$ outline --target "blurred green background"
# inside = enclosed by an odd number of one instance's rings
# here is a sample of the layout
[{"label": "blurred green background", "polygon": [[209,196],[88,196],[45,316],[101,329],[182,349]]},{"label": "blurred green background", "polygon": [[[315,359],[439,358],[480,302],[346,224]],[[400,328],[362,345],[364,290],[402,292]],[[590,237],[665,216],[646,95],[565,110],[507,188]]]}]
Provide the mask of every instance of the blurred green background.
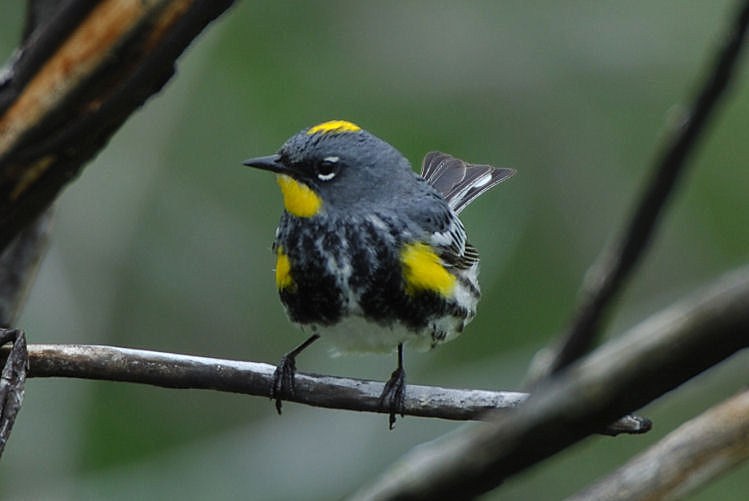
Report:
[{"label": "blurred green background", "polygon": [[[129,121],[59,199],[53,241],[20,322],[32,343],[98,343],[274,363],[302,338],[286,319],[275,292],[270,245],[282,205],[273,176],[240,166],[245,157],[272,153],[296,130],[332,118],[350,119],[393,144],[418,166],[424,153],[435,148],[472,161],[517,168],[519,175],[478,200],[462,216],[472,240],[482,253],[482,300],[477,318],[462,337],[427,354],[407,353],[406,365],[411,383],[510,390],[519,389],[531,357],[566,324],[583,273],[606,241],[615,234],[645,178],[655,152],[703,73],[736,2],[700,0],[516,2],[240,2],[207,30],[180,59],[176,77]],[[169,390],[117,383],[37,379],[28,382],[25,404],[0,466],[0,496],[4,499],[334,499],[352,491],[416,445],[467,424],[406,417],[389,433],[385,417],[287,404],[281,418],[267,399],[203,391]],[[623,296],[606,332],[613,336],[725,271],[749,261],[749,141],[745,138],[749,111],[748,69],[742,64],[732,92],[711,127],[668,210],[651,251]],[[655,421],[654,431],[642,437],[591,438],[513,479],[485,499],[552,500],[571,494],[616,467],[683,422],[738,391],[746,382],[746,352],[641,411]],[[312,347],[298,360],[300,370],[385,380],[394,366],[394,356],[330,358],[323,344]],[[742,500],[749,489],[749,465],[742,466],[693,498]],[[24,2],[5,0],[0,17],[0,55],[10,56],[22,29]]]}]

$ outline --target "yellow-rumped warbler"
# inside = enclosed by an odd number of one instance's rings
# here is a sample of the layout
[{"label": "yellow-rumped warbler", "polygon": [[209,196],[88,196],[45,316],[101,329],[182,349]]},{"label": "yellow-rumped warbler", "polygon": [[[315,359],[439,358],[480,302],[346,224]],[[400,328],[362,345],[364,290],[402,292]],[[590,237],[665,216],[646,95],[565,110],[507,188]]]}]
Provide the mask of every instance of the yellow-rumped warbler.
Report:
[{"label": "yellow-rumped warbler", "polygon": [[280,414],[282,398],[294,392],[295,356],[322,335],[330,340],[339,352],[391,352],[398,347],[398,365],[386,385],[379,402],[390,411],[390,427],[403,409],[405,394],[403,343],[422,351],[457,337],[474,316],[480,293],[477,281],[479,254],[467,241],[465,230],[457,214],[483,192],[513,175],[515,170],[470,164],[444,153],[430,152],[424,159],[421,176],[415,174],[406,158],[395,148],[352,123],[335,119],[303,130],[287,140],[276,154],[247,160],[243,164],[277,173],[285,208],[275,235],[276,283],[289,319],[312,334],[307,340],[282,358],[275,373],[272,397]]}]

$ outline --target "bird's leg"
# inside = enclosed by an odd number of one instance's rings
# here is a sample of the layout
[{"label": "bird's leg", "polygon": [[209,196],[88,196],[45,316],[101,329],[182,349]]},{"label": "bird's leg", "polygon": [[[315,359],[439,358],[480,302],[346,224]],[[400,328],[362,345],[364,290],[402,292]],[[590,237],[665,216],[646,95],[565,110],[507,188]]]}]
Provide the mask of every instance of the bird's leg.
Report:
[{"label": "bird's leg", "polygon": [[392,430],[396,420],[396,414],[400,414],[403,418],[405,409],[405,388],[406,374],[403,365],[403,345],[399,342],[398,349],[398,367],[391,375],[384,388],[379,400],[380,406],[389,410],[389,428]]},{"label": "bird's leg", "polygon": [[320,337],[319,334],[314,334],[305,341],[282,357],[274,373],[273,387],[271,387],[270,398],[275,400],[275,405],[279,416],[282,411],[282,399],[294,395],[294,378],[296,370],[295,357]]}]

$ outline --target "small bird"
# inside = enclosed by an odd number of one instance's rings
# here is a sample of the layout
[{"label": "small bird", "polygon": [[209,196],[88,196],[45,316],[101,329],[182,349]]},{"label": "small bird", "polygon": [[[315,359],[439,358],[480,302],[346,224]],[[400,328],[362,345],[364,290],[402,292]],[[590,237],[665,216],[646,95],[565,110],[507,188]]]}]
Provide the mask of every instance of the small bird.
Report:
[{"label": "small bird", "polygon": [[304,129],[287,140],[276,154],[245,160],[244,165],[276,173],[285,205],[272,247],[276,257],[275,278],[280,298],[291,321],[310,334],[308,339],[282,357],[275,372],[271,394],[280,415],[283,398],[294,394],[295,357],[321,336],[329,340],[337,352],[393,352],[397,347],[397,365],[380,396],[380,404],[388,413],[391,430],[397,413],[403,415],[405,400],[404,344],[423,352],[458,336],[475,315],[480,293],[477,279],[479,254],[469,242],[458,214],[479,195],[514,174],[516,170],[468,163],[444,153],[432,152],[425,155],[420,176],[415,173],[407,159],[394,147],[349,121],[332,120]]}]

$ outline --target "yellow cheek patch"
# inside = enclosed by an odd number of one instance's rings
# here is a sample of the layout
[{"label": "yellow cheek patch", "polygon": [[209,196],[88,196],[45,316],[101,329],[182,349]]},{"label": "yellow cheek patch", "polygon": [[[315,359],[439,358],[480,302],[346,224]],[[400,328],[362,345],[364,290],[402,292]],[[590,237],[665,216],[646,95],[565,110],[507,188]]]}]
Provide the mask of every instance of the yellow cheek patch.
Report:
[{"label": "yellow cheek patch", "polygon": [[277,180],[283,194],[285,207],[288,212],[297,217],[311,217],[318,213],[322,204],[322,199],[311,189],[307,185],[298,182],[292,178],[283,174],[277,175]]},{"label": "yellow cheek patch", "polygon": [[443,296],[451,296],[454,290],[455,276],[450,273],[442,266],[440,258],[436,255],[428,245],[416,242],[404,245],[400,257],[402,262],[405,282],[405,290],[410,296],[420,291],[429,291],[436,292]]},{"label": "yellow cheek patch", "polygon": [[283,251],[283,247],[279,247],[277,251],[276,270],[275,268],[277,289],[281,290],[294,287],[294,282],[291,275],[291,264],[289,258]]},{"label": "yellow cheek patch", "polygon": [[332,120],[317,125],[310,128],[307,132],[308,135],[312,135],[318,133],[322,134],[331,133],[352,132],[361,131],[360,127],[350,122],[342,120]]}]

